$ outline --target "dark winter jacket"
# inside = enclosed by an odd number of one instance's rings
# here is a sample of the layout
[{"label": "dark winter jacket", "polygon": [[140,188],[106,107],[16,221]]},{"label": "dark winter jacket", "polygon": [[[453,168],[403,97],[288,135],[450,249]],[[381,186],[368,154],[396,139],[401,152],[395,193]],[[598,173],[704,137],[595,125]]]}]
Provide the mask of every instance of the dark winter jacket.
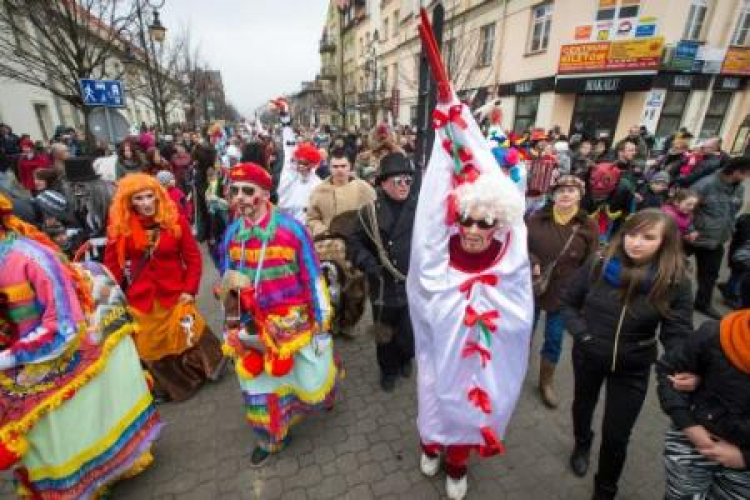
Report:
[{"label": "dark winter jacket", "polygon": [[729,158],[727,154],[723,152],[707,156],[698,163],[689,175],[677,179],[678,185],[682,187],[690,187],[702,179],[718,171]]},{"label": "dark winter jacket", "polygon": [[[366,205],[359,210],[359,217],[354,231],[348,241],[348,252],[350,260],[354,266],[364,272],[368,278],[371,299],[376,302],[380,296],[381,279],[384,305],[388,307],[401,307],[407,304],[404,280],[397,279],[382,265],[376,246],[368,234],[371,222]],[[414,191],[407,200],[399,204],[393,201],[382,190],[378,189],[377,199],[374,203],[377,223],[384,248],[392,265],[404,275],[408,273],[415,213],[417,204],[417,197]],[[367,229],[363,224],[367,224]]]},{"label": "dark winter jacket", "polygon": [[[742,450],[746,465],[750,465],[750,375],[741,371],[731,364],[722,349],[720,341],[720,323],[716,321],[709,321],[704,323],[697,332],[689,336],[683,344],[666,352],[657,365],[658,393],[662,409],[670,416],[675,427],[680,430],[695,425],[702,425],[711,433],[737,446]],[[692,393],[675,390],[667,376],[680,372],[689,372],[700,376],[700,384]]]},{"label": "dark winter jacket", "polygon": [[700,236],[691,245],[707,248],[715,248],[729,240],[732,234],[736,217],[742,206],[744,195],[744,188],[742,184],[729,184],[723,181],[719,171],[703,179],[692,188],[700,195],[701,199],[695,211],[694,225]]},{"label": "dark winter jacket", "polygon": [[650,301],[646,290],[638,291],[624,305],[621,291],[602,277],[598,262],[593,270],[594,261],[590,261],[576,272],[567,288],[563,291],[561,312],[567,328],[585,355],[605,359],[613,371],[647,369],[657,358],[656,331],[660,328],[659,338],[666,351],[677,345],[692,331],[693,300],[689,278],[685,277],[670,288],[668,300],[671,315],[664,317]]},{"label": "dark winter jacket", "polygon": [[[536,306],[546,311],[556,311],[560,305],[560,295],[563,287],[576,270],[593,256],[598,247],[598,232],[594,221],[588,217],[584,210],[580,210],[567,225],[561,225],[555,222],[553,214],[552,206],[548,206],[532,215],[527,222],[529,255],[532,265],[539,265],[543,274],[554,261],[558,260],[551,275],[547,292],[536,299]],[[572,234],[574,226],[578,226],[578,230],[564,255],[559,256]]]},{"label": "dark winter jacket", "polygon": [[728,259],[730,268],[738,272],[750,272],[750,214],[744,214],[737,219],[733,237],[729,248]]}]

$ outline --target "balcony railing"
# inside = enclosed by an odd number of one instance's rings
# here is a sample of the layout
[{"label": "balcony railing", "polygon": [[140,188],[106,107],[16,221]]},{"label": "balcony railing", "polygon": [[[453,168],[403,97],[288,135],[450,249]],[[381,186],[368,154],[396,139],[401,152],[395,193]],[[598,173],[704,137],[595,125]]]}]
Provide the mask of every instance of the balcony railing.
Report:
[{"label": "balcony railing", "polygon": [[326,37],[322,37],[319,43],[319,53],[331,53],[336,51],[336,45],[333,39]]},{"label": "balcony railing", "polygon": [[321,67],[320,78],[324,80],[328,80],[332,81],[337,79],[337,71],[333,65],[325,65]]}]

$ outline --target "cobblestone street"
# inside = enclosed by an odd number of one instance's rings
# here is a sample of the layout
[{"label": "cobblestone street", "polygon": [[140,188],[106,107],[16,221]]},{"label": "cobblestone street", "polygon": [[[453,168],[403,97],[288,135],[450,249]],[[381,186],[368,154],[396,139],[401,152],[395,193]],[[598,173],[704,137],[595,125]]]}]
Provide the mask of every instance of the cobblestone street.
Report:
[{"label": "cobblestone street", "polygon": [[[401,381],[392,395],[379,390],[374,346],[361,329],[355,341],[336,344],[347,369],[338,404],[332,412],[313,417],[294,428],[291,446],[262,469],[251,469],[249,457],[253,444],[253,434],[244,422],[237,382],[231,372],[219,383],[205,387],[193,400],[180,404],[167,404],[161,407],[165,426],[155,451],[156,462],[146,473],[114,488],[114,499],[261,499],[388,498],[435,499],[444,495],[444,474],[430,480],[421,475],[418,466],[419,449],[415,423],[416,399],[414,378]],[[590,496],[592,475],[581,481],[567,471],[567,457],[572,445],[570,406],[572,398],[572,373],[567,353],[562,361],[558,385],[564,405],[553,413],[542,406],[535,393],[537,362],[534,358],[507,440],[507,456],[484,460],[474,459],[471,464],[469,498],[518,499],[580,499]],[[654,499],[661,496],[663,483],[660,459],[662,433],[667,423],[652,392],[636,427],[622,484],[622,499]],[[207,262],[200,305],[214,326],[218,327],[219,315],[209,291],[214,269]]]},{"label": "cobblestone street", "polygon": [[[165,424],[155,449],[155,463],[142,475],[117,485],[112,492],[112,499],[170,499],[191,500],[226,499],[308,499],[347,498],[355,500],[408,498],[412,500],[444,498],[444,473],[431,480],[418,471],[419,448],[416,430],[416,395],[414,378],[400,381],[394,393],[386,394],[379,389],[374,345],[360,327],[356,340],[336,343],[346,370],[338,404],[332,412],[314,416],[294,428],[291,446],[261,469],[250,468],[250,455],[254,442],[251,430],[244,421],[239,390],[234,374],[229,371],[220,382],[204,387],[195,398],[183,403],[161,405],[160,410]],[[587,499],[591,495],[598,440],[593,447],[592,470],[584,480],[570,473],[566,461],[573,444],[570,413],[573,385],[569,340],[560,365],[557,383],[563,404],[556,412],[545,409],[536,395],[537,356],[533,356],[523,393],[507,436],[507,456],[481,460],[473,457],[469,470],[469,499]],[[653,387],[634,431],[619,498],[651,500],[662,497],[663,474],[660,460],[663,432],[668,423],[659,408]],[[206,259],[199,306],[217,332],[221,315],[209,289],[217,277],[211,263]],[[0,498],[14,498],[11,481],[6,473],[0,484]],[[534,344],[538,351],[539,331]]]}]

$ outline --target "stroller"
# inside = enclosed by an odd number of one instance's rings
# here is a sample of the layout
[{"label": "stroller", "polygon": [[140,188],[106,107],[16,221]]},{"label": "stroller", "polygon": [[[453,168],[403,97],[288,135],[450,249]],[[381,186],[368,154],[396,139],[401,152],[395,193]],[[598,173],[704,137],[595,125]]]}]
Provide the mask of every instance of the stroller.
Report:
[{"label": "stroller", "polygon": [[352,338],[352,331],[364,313],[367,288],[365,276],[347,260],[346,245],[346,239],[353,230],[357,220],[357,211],[350,211],[337,215],[331,222],[328,231],[314,238],[314,244],[321,263],[321,270],[326,281],[333,310],[332,334]]}]

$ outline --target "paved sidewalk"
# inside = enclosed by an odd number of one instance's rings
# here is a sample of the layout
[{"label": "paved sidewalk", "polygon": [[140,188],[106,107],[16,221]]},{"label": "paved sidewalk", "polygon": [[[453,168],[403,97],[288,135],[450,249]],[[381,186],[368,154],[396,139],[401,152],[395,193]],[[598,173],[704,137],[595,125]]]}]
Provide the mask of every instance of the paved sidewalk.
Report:
[{"label": "paved sidewalk", "polygon": [[[140,476],[117,485],[111,494],[114,499],[168,499],[183,500],[234,499],[306,499],[349,498],[358,500],[407,498],[411,500],[444,498],[444,475],[428,480],[418,470],[419,449],[415,423],[416,399],[414,378],[400,381],[394,394],[386,394],[379,390],[374,346],[361,329],[355,341],[336,343],[347,369],[339,401],[332,412],[315,416],[294,428],[290,447],[259,471],[250,467],[249,456],[253,446],[253,434],[244,421],[238,384],[231,372],[219,383],[207,385],[195,398],[180,404],[167,404],[160,407],[165,425],[155,449],[156,463]],[[538,359],[535,353],[519,404],[507,436],[507,456],[483,460],[471,459],[468,499],[590,499],[594,471],[585,479],[578,479],[567,470],[567,458],[572,446],[570,407],[572,396],[572,374],[568,338],[557,381],[563,405],[556,411],[549,411],[539,402],[535,388]],[[660,459],[663,433],[668,421],[659,410],[653,387],[633,434],[627,465],[621,483],[621,499],[653,500],[663,496],[663,473]],[[219,310],[209,291],[216,275],[207,261],[199,305],[213,326],[218,328]],[[0,498],[13,498],[8,474],[0,477]],[[597,441],[592,463],[595,470]],[[534,352],[539,350],[537,333]]]}]

